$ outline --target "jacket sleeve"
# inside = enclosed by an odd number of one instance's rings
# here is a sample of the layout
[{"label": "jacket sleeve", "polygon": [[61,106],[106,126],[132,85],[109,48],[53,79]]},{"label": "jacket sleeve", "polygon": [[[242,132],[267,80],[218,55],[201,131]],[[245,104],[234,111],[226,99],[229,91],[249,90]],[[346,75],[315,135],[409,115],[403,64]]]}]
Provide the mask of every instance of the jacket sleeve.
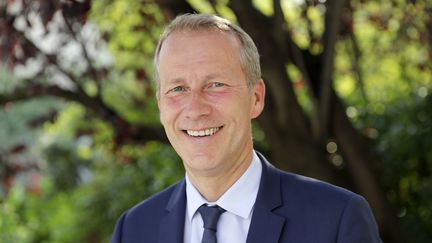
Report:
[{"label": "jacket sleeve", "polygon": [[378,228],[375,220],[371,210],[366,200],[362,197],[358,195],[354,195],[348,202],[341,217],[339,228],[338,237],[337,243],[362,243],[366,242],[371,243],[382,243],[379,234]]},{"label": "jacket sleeve", "polygon": [[122,238],[123,226],[127,213],[126,211],[119,219],[116,224],[115,227],[110,243],[120,243],[122,242]]}]

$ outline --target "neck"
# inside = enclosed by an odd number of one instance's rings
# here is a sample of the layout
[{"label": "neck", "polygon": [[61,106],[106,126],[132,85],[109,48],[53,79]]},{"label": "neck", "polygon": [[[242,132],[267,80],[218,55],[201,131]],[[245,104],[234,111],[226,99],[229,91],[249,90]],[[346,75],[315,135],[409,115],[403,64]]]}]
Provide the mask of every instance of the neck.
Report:
[{"label": "neck", "polygon": [[252,161],[252,152],[251,152],[237,163],[234,162],[232,167],[228,170],[223,172],[212,175],[201,175],[198,173],[192,173],[191,171],[187,171],[188,176],[190,180],[200,193],[207,201],[211,202],[215,202],[243,175],[250,165]]}]

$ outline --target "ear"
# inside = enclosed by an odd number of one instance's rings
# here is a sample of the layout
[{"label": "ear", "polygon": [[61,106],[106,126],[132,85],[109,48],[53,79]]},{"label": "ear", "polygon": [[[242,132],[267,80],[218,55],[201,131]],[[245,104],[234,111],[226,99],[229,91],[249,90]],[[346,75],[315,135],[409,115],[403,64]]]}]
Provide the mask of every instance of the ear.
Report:
[{"label": "ear", "polygon": [[264,108],[265,100],[265,84],[264,82],[261,78],[254,86],[252,89],[252,93],[253,97],[252,98],[251,115],[251,119],[253,119],[259,116],[262,112]]}]

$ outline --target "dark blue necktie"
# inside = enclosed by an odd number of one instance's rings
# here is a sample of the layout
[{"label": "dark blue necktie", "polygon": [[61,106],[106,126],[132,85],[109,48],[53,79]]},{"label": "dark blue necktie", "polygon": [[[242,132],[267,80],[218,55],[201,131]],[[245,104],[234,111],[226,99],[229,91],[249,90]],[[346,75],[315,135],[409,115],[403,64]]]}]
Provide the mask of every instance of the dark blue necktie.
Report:
[{"label": "dark blue necktie", "polygon": [[220,215],[226,211],[222,208],[216,205],[214,206],[208,206],[204,204],[198,208],[198,210],[202,217],[204,224],[204,230],[203,237],[201,243],[217,243],[216,235],[217,229],[217,225]]}]

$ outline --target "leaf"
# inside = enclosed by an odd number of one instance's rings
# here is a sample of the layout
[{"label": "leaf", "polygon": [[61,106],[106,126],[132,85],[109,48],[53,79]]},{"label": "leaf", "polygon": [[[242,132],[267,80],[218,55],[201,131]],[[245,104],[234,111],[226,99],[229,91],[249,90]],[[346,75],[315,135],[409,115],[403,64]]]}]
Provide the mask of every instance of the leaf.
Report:
[{"label": "leaf", "polygon": [[63,15],[67,18],[72,19],[77,19],[82,23],[86,22],[87,18],[87,15],[90,9],[91,5],[89,0],[83,1],[79,1],[73,0],[71,1],[67,1],[63,3],[62,4],[61,8],[62,8]]},{"label": "leaf", "polygon": [[59,3],[57,0],[39,0],[39,13],[42,20],[42,22],[45,28],[46,28],[48,24],[53,18],[54,14],[57,10],[57,7]]},{"label": "leaf", "polygon": [[18,154],[23,152],[27,150],[27,146],[23,144],[19,144],[15,146],[10,150],[11,155],[12,154]]}]

